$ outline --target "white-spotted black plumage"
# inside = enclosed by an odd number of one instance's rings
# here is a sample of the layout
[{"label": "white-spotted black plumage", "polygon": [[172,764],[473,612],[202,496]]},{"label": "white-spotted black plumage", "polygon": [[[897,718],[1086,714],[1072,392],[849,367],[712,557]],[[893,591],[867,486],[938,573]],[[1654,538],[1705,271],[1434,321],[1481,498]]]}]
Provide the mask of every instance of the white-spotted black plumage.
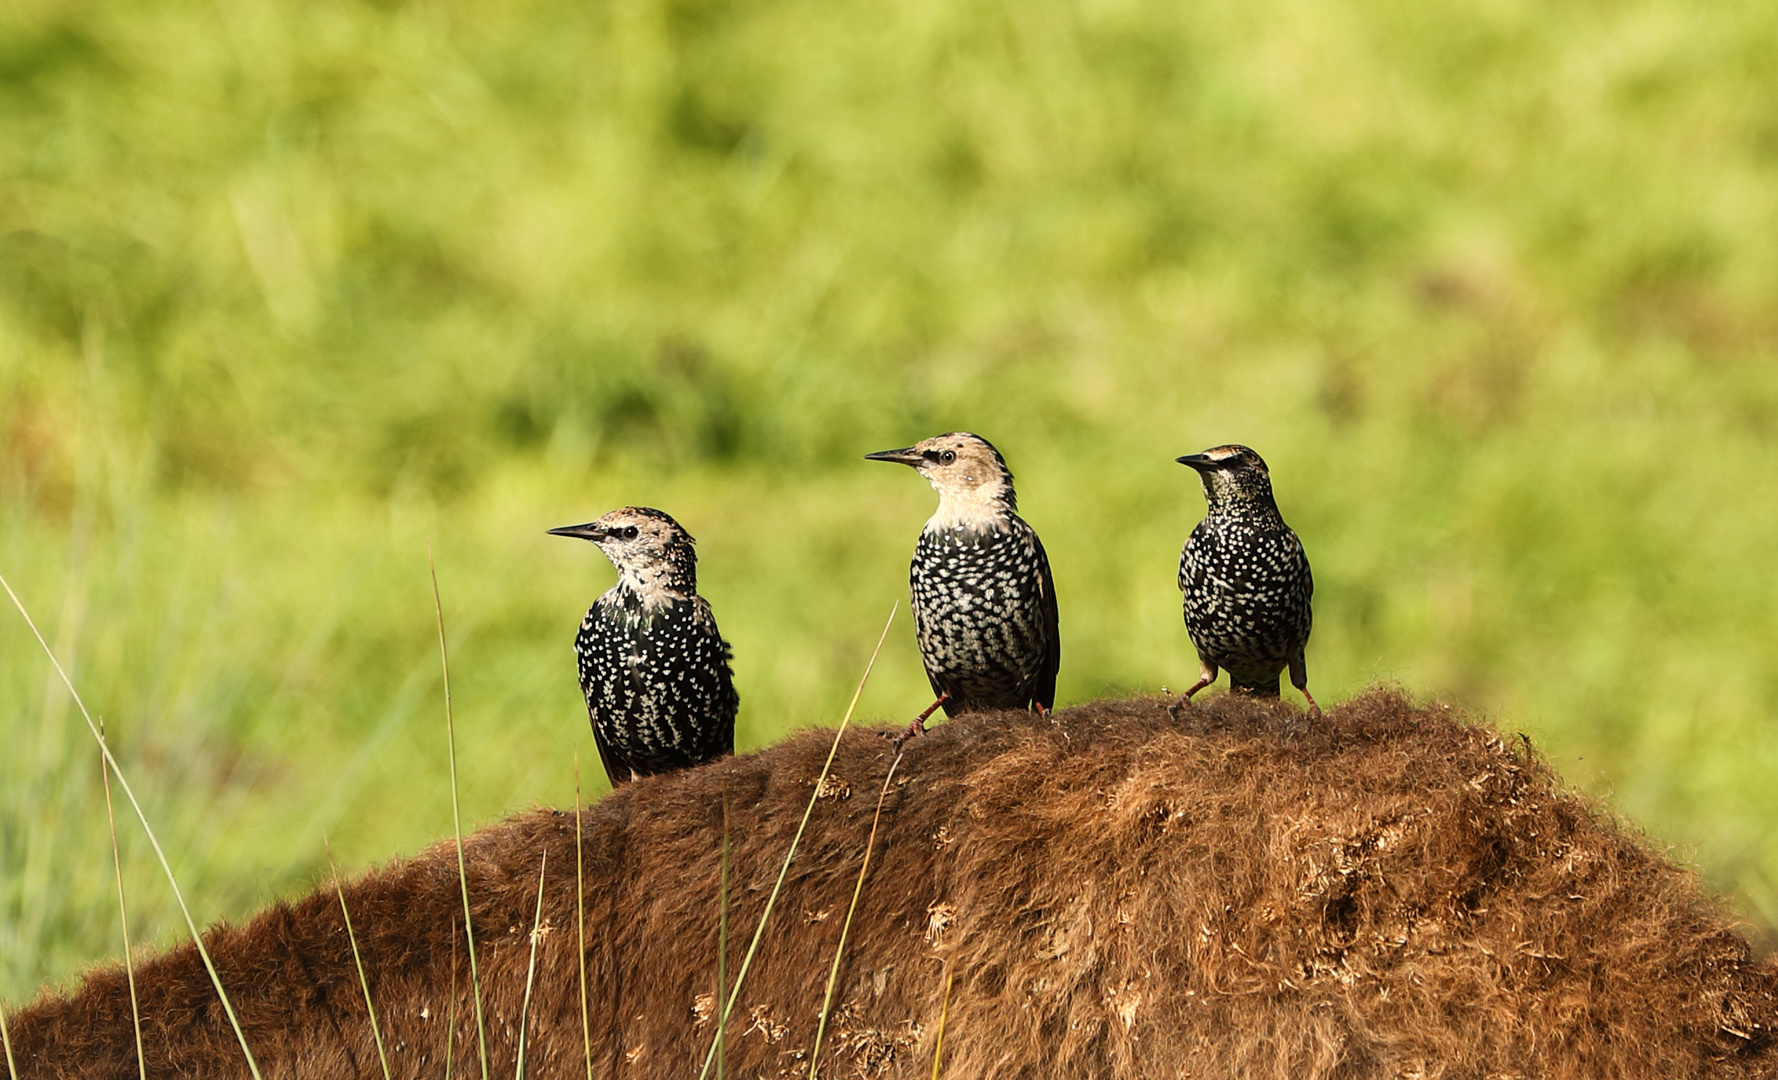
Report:
[{"label": "white-spotted black plumage", "polygon": [[618,583],[596,600],[582,621],[575,643],[579,680],[602,761],[613,785],[644,776],[699,764],[732,753],[734,723],[738,702],[730,668],[731,649],[721,636],[708,603],[696,591],[696,558],[692,539],[668,514],[642,506],[616,510],[589,524],[550,531],[555,534],[585,538],[597,544],[619,571]]},{"label": "white-spotted black plumage", "polygon": [[1280,672],[1289,668],[1293,685],[1306,695],[1313,715],[1320,713],[1307,689],[1305,650],[1311,632],[1313,579],[1304,549],[1277,509],[1266,465],[1255,451],[1231,444],[1177,459],[1199,472],[1207,499],[1207,515],[1193,530],[1182,550],[1178,575],[1186,627],[1200,660],[1200,680],[1184,695],[1188,698],[1226,668],[1233,691],[1276,696],[1280,688]]},{"label": "white-spotted black plumage", "polygon": [[906,463],[921,472],[940,495],[940,505],[921,533],[909,572],[918,643],[929,682],[949,716],[983,708],[1051,709],[1059,661],[1058,615],[1054,583],[1046,554],[1036,532],[1017,515],[1012,477],[998,451],[979,436],[960,432],[934,437],[908,448],[867,455],[870,459]]}]

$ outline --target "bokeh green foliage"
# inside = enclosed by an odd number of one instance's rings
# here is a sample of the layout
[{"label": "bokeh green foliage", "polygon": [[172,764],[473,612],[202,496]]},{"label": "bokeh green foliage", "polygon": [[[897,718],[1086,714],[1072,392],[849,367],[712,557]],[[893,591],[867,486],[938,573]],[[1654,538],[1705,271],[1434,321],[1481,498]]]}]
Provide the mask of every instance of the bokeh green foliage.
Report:
[{"label": "bokeh green foliage", "polygon": [[[581,609],[611,578],[595,551],[542,533],[631,501],[668,508],[702,540],[703,584],[737,653],[743,749],[837,718],[893,600],[931,494],[911,475],[857,457],[954,427],[982,431],[1007,453],[1060,580],[1064,700],[1186,684],[1195,672],[1171,585],[1175,555],[1202,502],[1173,455],[1236,440],[1263,452],[1319,579],[1311,684],[1326,703],[1379,679],[1452,701],[1532,738],[1566,773],[1700,865],[1762,933],[1778,922],[1778,567],[1778,8],[1755,0],[1588,2],[1022,0],[608,0],[524,3],[13,2],[0,10],[0,562],[110,729],[203,919],[239,916],[316,880],[324,827],[347,863],[387,858],[445,835],[450,821],[427,548],[435,549],[450,623],[465,807],[475,822],[535,801],[569,802],[576,750],[590,797],[602,789],[566,649]],[[18,618],[0,622],[0,994],[16,996],[118,950],[96,755]],[[927,700],[904,611],[862,705],[865,714],[902,720]],[[140,937],[172,941],[177,919],[135,825],[123,823],[122,850]]]}]

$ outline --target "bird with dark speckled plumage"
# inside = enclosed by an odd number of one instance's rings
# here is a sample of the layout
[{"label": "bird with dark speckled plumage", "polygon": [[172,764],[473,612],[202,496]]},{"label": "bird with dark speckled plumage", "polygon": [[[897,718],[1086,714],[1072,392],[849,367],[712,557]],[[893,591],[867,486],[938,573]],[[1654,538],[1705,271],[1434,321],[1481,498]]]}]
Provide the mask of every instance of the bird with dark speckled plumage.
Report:
[{"label": "bird with dark speckled plumage", "polygon": [[921,732],[925,718],[942,705],[948,717],[987,708],[1051,710],[1059,661],[1058,617],[1054,583],[1044,549],[1034,530],[1017,515],[1012,476],[998,450],[972,433],[956,432],[930,438],[909,447],[866,455],[866,459],[907,464],[927,479],[940,496],[938,511],[925,523],[912,560],[910,579],[917,636],[924,666],[937,699],[910,727],[909,734]]},{"label": "bird with dark speckled plumage", "polygon": [[1313,581],[1307,556],[1296,534],[1286,525],[1276,506],[1266,465],[1257,453],[1244,446],[1226,445],[1175,459],[1199,472],[1208,505],[1207,515],[1193,530],[1182,551],[1178,575],[1187,629],[1200,661],[1200,679],[1180,699],[1185,702],[1216,678],[1220,667],[1229,671],[1231,691],[1278,697],[1281,671],[1288,666],[1292,684],[1307,698],[1311,718],[1321,714],[1307,687],[1305,652],[1311,629]]},{"label": "bird with dark speckled plumage", "polygon": [[591,523],[549,530],[551,534],[585,539],[597,544],[618,571],[618,582],[595,601],[583,620],[575,642],[580,683],[603,764],[614,787],[630,779],[700,764],[732,753],[738,697],[733,686],[729,645],[722,639],[707,601],[697,594],[694,540],[670,515],[644,506],[614,510]]}]

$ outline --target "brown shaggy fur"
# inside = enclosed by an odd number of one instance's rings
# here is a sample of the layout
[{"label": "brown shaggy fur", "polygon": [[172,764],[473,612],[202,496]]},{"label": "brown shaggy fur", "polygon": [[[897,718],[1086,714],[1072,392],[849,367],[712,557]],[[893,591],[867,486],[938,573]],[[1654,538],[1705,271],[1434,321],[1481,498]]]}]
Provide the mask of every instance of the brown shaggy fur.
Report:
[{"label": "brown shaggy fur", "polygon": [[[947,978],[954,976],[943,1046],[946,1077],[1243,1077],[1648,1078],[1778,1076],[1778,968],[1755,960],[1693,878],[1569,792],[1522,746],[1441,708],[1374,691],[1310,723],[1281,703],[1221,697],[1169,717],[1162,700],[1103,701],[1043,718],[1021,712],[969,715],[910,743],[890,795],[822,1053],[825,1076],[927,1077]],[[597,1077],[694,1078],[713,1035],[719,821],[724,788],[732,804],[734,879],[729,971],[735,972],[832,738],[818,730],[749,756],[627,785],[584,814],[593,1062]],[[805,1075],[825,980],[891,750],[887,740],[863,730],[846,737],[728,1032],[729,1076]],[[467,843],[493,1075],[512,1075],[539,860],[548,851],[548,879],[528,1056],[533,1077],[584,1077],[576,956],[573,816],[539,809],[479,832]],[[329,887],[206,935],[267,1080],[381,1075],[337,902]],[[355,880],[346,890],[396,1077],[443,1077],[450,986],[456,983],[454,1075],[479,1076],[454,854],[449,842]],[[72,996],[43,998],[11,1020],[23,1077],[135,1077],[125,977],[116,968],[95,972]],[[151,1076],[244,1077],[243,1059],[190,944],[140,967]]]}]

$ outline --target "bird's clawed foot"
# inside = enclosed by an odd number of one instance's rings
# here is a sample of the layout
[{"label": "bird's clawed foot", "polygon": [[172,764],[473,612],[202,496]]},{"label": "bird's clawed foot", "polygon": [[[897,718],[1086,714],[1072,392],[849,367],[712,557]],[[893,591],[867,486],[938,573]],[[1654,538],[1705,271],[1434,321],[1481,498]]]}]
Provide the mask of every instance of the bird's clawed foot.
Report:
[{"label": "bird's clawed foot", "polygon": [[1183,708],[1189,708],[1193,706],[1192,698],[1202,686],[1197,686],[1181,695],[1173,702],[1167,706],[1168,717],[1178,723],[1179,719],[1179,710]]},{"label": "bird's clawed foot", "polygon": [[1174,702],[1167,707],[1168,716],[1177,723],[1179,719],[1178,711],[1181,706],[1190,706],[1194,695],[1215,680],[1218,671],[1202,663],[1200,677],[1196,683],[1188,689]]},{"label": "bird's clawed foot", "polygon": [[1311,720],[1319,720],[1322,716],[1322,711],[1312,696],[1305,687],[1298,687],[1299,691],[1303,694],[1308,703],[1308,718]]},{"label": "bird's clawed foot", "polygon": [[950,692],[944,692],[916,718],[898,735],[892,737],[892,744],[898,753],[905,741],[926,734],[925,721],[951,698]]},{"label": "bird's clawed foot", "polygon": [[892,746],[899,755],[905,742],[911,739],[923,736],[926,732],[921,719],[916,719],[900,732],[890,737]]}]

